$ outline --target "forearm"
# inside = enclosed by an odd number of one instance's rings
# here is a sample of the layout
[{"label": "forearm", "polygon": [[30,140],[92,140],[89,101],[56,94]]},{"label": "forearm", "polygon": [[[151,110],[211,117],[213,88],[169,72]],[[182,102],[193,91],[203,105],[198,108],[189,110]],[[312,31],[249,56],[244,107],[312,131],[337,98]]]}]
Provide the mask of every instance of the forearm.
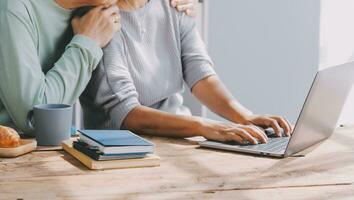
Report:
[{"label": "forearm", "polygon": [[188,137],[199,136],[201,135],[200,130],[201,119],[196,117],[186,116],[177,115],[171,114],[157,110],[142,106],[138,106],[133,110],[129,113],[123,122],[122,128],[141,134],[153,135],[171,137]]},{"label": "forearm", "polygon": [[75,102],[78,98],[85,88],[91,77],[92,73],[98,64],[102,56],[102,50],[95,41],[84,36],[80,35],[76,35],[71,42],[67,47],[64,53],[61,57],[55,64],[51,70],[45,75],[45,80],[43,80],[42,84],[45,88],[44,95],[45,99],[49,102],[64,103],[71,104]]},{"label": "forearm", "polygon": [[26,49],[15,49],[13,44],[8,45],[7,50],[0,55],[1,60],[0,63],[5,69],[0,75],[0,96],[4,105],[14,121],[17,127],[27,132],[26,121],[26,117],[28,112],[34,105],[46,103],[60,103],[73,104],[85,88],[91,76],[92,72],[98,63],[102,55],[101,50],[96,43],[97,48],[93,46],[92,42],[80,37],[76,37],[53,67],[45,75],[42,71],[42,68],[36,55],[27,53],[31,51]]},{"label": "forearm", "polygon": [[253,113],[247,109],[243,106],[235,99],[218,78],[217,76],[213,75],[203,79],[196,83],[192,89],[192,93],[205,105],[212,111],[226,119],[236,123],[249,124],[245,118]]},{"label": "forearm", "polygon": [[181,19],[181,41],[183,70],[184,80],[195,96],[205,105],[210,109],[221,116],[231,121],[238,123],[246,123],[244,117],[251,112],[245,108],[236,100],[232,96],[222,84],[217,77],[213,68],[213,64],[209,56],[202,39],[197,29],[195,22],[190,20],[190,18],[182,16]]}]

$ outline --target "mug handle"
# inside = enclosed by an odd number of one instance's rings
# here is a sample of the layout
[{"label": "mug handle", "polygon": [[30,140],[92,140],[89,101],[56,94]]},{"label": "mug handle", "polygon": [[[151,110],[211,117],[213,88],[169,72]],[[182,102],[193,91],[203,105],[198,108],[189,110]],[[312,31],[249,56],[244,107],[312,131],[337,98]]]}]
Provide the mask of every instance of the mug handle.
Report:
[{"label": "mug handle", "polygon": [[33,119],[34,111],[32,110],[28,112],[27,117],[27,126],[30,130],[34,131],[35,124]]}]

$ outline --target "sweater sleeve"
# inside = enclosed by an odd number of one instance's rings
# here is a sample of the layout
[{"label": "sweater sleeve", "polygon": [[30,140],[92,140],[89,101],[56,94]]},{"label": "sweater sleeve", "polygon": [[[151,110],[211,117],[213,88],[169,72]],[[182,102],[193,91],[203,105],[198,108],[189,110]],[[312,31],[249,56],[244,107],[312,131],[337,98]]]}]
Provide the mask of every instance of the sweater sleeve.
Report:
[{"label": "sweater sleeve", "polygon": [[27,126],[27,113],[32,109],[34,105],[48,103],[59,103],[72,104],[77,100],[91,77],[92,72],[98,64],[102,56],[102,51],[96,42],[86,37],[78,35],[73,38],[66,48],[64,53],[51,68],[47,73],[44,73],[38,57],[36,45],[37,37],[29,16],[21,15],[7,11],[0,11],[0,30],[1,34],[0,41],[0,98],[6,109],[17,127],[27,133],[31,133]]},{"label": "sweater sleeve", "polygon": [[98,68],[94,73],[92,81],[94,85],[98,85],[97,92],[95,99],[96,104],[101,107],[109,118],[108,120],[108,124],[104,124],[105,128],[120,129],[124,120],[131,110],[140,105],[136,89],[127,65],[126,57],[124,47],[124,43],[119,31],[104,49],[104,56]]},{"label": "sweater sleeve", "polygon": [[180,13],[180,23],[181,45],[181,56],[183,69],[183,73],[184,79],[190,89],[192,89],[195,84],[202,79],[206,77],[211,75],[215,75],[215,72],[213,68],[213,64],[208,54],[207,50],[203,41],[198,31],[195,20],[193,18],[189,17],[184,14]]}]

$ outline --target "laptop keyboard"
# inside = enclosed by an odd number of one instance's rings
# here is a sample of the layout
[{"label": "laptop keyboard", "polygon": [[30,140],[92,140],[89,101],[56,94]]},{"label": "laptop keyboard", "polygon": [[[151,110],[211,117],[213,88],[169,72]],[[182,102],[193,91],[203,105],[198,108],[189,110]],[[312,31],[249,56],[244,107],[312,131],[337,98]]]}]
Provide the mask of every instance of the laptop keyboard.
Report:
[{"label": "laptop keyboard", "polygon": [[240,145],[241,148],[246,149],[261,151],[268,152],[281,152],[285,151],[286,148],[289,141],[289,137],[283,137],[281,138],[269,138],[268,142],[264,144],[252,145]]},{"label": "laptop keyboard", "polygon": [[234,151],[247,152],[251,153],[251,152],[255,153],[256,152],[263,153],[284,154],[290,139],[290,137],[286,137],[284,133],[282,133],[282,137],[277,137],[273,129],[266,129],[265,131],[268,137],[268,142],[264,144],[261,144],[253,145],[249,143],[241,144],[241,145],[234,141],[224,142],[222,143],[214,141],[209,141],[209,140],[201,142],[200,145],[203,146],[211,148],[216,148]]}]

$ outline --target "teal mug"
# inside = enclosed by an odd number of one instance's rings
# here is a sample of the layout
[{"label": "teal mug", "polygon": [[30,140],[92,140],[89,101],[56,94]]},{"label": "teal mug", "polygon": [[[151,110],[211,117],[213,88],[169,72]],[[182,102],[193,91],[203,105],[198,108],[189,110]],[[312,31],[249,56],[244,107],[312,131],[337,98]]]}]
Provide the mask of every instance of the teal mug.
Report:
[{"label": "teal mug", "polygon": [[28,113],[27,122],[28,128],[35,132],[37,142],[39,146],[57,146],[61,145],[61,142],[65,140],[70,139],[71,135],[72,121],[72,115],[73,109],[71,105],[61,104],[40,104],[42,105],[37,105]]}]

